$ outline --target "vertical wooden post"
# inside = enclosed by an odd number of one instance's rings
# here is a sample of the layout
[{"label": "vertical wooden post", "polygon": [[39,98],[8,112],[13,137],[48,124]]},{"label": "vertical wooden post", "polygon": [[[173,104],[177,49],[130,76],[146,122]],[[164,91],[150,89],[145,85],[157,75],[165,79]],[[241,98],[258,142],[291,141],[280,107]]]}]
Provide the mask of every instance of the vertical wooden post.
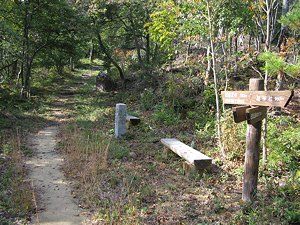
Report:
[{"label": "vertical wooden post", "polygon": [[[247,130],[246,143],[246,151],[245,155],[244,174],[243,187],[242,196],[242,200],[248,202],[253,200],[256,194],[257,188],[258,173],[259,159],[260,148],[261,130],[262,120],[254,124],[248,124]],[[264,90],[264,79],[250,79],[249,88],[250,91],[255,91]]]}]

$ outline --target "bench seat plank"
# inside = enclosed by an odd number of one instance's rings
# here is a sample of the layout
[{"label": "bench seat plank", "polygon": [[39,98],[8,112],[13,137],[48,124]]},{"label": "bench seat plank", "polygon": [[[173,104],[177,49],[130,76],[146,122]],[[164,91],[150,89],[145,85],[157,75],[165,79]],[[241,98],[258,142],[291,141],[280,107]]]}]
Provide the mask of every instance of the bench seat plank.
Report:
[{"label": "bench seat plank", "polygon": [[129,122],[133,125],[136,125],[140,123],[140,119],[136,117],[129,115],[127,115],[126,118],[127,122]]},{"label": "bench seat plank", "polygon": [[211,165],[212,161],[213,160],[209,157],[192,148],[181,142],[176,139],[161,139],[162,144],[169,148],[170,149],[178,155],[183,158],[188,162],[193,165],[198,169],[202,169],[207,167]]}]

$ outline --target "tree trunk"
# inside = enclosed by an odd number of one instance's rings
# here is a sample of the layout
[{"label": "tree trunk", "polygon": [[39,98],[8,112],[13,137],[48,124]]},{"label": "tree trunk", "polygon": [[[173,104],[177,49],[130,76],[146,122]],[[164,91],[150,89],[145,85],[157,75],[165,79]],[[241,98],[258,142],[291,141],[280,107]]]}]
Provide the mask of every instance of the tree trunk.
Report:
[{"label": "tree trunk", "polygon": [[[277,46],[278,48],[278,52],[282,52],[281,51],[285,52],[286,50],[286,44],[288,37],[288,29],[282,22],[281,27],[280,35],[279,37]],[[283,73],[281,70],[278,74],[277,79],[277,90],[281,90],[283,87]],[[283,0],[282,3],[282,16],[284,16],[288,13],[289,7],[289,1],[287,0]]]},{"label": "tree trunk", "polygon": [[223,147],[221,138],[220,115],[219,93],[218,90],[218,81],[216,67],[216,62],[214,46],[213,35],[213,30],[210,12],[209,1],[209,0],[206,1],[207,5],[208,14],[209,30],[209,34],[211,50],[212,60],[212,67],[214,78],[214,85],[216,102],[217,126],[218,137],[219,147],[223,157],[226,157]]},{"label": "tree trunk", "polygon": [[28,63],[25,75],[24,87],[24,91],[23,96],[26,98],[30,98],[31,84],[30,80],[31,76],[31,68]]},{"label": "tree trunk", "polygon": [[21,94],[23,97],[28,98],[30,95],[30,71],[31,73],[29,66],[29,47],[30,49],[29,42],[29,26],[30,22],[29,19],[30,19],[28,7],[29,7],[29,2],[25,1],[25,9],[23,21],[24,25],[23,34],[22,53],[22,62],[21,67],[22,65],[21,75],[22,85]]},{"label": "tree trunk", "polygon": [[232,54],[232,38],[229,34],[229,56],[233,55]]},{"label": "tree trunk", "polygon": [[207,66],[205,78],[204,83],[206,85],[208,85],[209,81],[209,77],[212,71],[211,69],[211,65],[210,50],[210,46],[208,46],[207,49]]},{"label": "tree trunk", "polygon": [[149,64],[150,64],[151,47],[150,44],[151,43],[150,36],[148,33],[146,36],[146,63]]},{"label": "tree trunk", "polygon": [[129,16],[129,20],[131,24],[132,29],[132,33],[134,40],[136,49],[137,49],[138,60],[145,74],[149,77],[153,78],[152,74],[150,73],[148,68],[146,66],[141,56],[141,48],[138,37],[136,33],[135,23],[134,22],[131,7],[130,9],[130,5],[129,8],[130,12]]},{"label": "tree trunk", "polygon": [[18,64],[18,60],[15,60],[13,63],[12,70],[12,74],[14,78],[14,80],[17,76]]},{"label": "tree trunk", "polygon": [[[271,49],[271,13],[273,8],[276,1],[277,0],[267,0],[265,1],[266,5],[266,10],[265,10],[267,18],[266,31],[266,36],[265,51],[270,51]],[[265,165],[265,163],[267,160],[267,148],[266,144],[267,130],[267,119],[266,117],[263,121],[263,134],[262,138],[263,152],[263,165]],[[268,70],[265,71],[264,86],[264,90],[267,91],[268,81]]]},{"label": "tree trunk", "polygon": [[[265,49],[266,51],[270,51],[271,49],[271,44],[273,32],[275,25],[275,21],[277,17],[276,12],[274,18],[272,16],[272,10],[274,10],[274,6],[277,0],[265,0],[266,8],[265,10],[267,19],[266,28],[266,36]],[[277,13],[277,7],[279,6],[275,6]],[[273,29],[271,29],[271,24],[272,26]]]},{"label": "tree trunk", "polygon": [[251,43],[252,37],[250,33],[249,38],[248,44],[248,48],[249,54],[251,51],[250,52],[251,49]]},{"label": "tree trunk", "polygon": [[234,48],[235,46],[234,53],[236,54],[235,57],[235,72],[237,75],[238,69],[238,62],[237,64],[238,58],[238,54],[237,56],[238,50],[238,42],[237,37],[233,40],[235,41],[235,45]]},{"label": "tree trunk", "polygon": [[70,62],[70,71],[74,71],[74,62],[73,57],[70,57],[69,64]]},{"label": "tree trunk", "polygon": [[28,33],[25,33],[25,41],[24,52],[24,56],[22,64],[22,89],[21,93],[23,97],[28,98],[29,95],[30,97],[30,93],[27,92],[30,90],[30,89],[28,85],[30,85],[29,78],[30,80],[30,69],[28,68],[29,66],[29,40]]},{"label": "tree trunk", "polygon": [[91,39],[91,44],[89,58],[90,62],[93,63],[93,62],[94,54],[93,56],[94,50],[94,46],[93,39]]},{"label": "tree trunk", "polygon": [[[299,54],[300,53],[298,49],[297,51],[297,43],[294,43],[293,46],[293,60],[294,64],[297,64],[297,57]],[[293,36],[295,39],[296,35],[296,31],[293,32]]]},{"label": "tree trunk", "polygon": [[255,50],[258,52],[260,52],[260,40],[259,36],[256,36],[255,39]]},{"label": "tree trunk", "polygon": [[[278,52],[285,51],[285,44],[287,40],[288,36],[288,29],[282,22],[281,27],[280,34],[278,40],[277,46],[278,48]],[[288,13],[289,9],[289,0],[282,0],[282,12],[281,16],[285,16]]]},{"label": "tree trunk", "polygon": [[123,81],[125,80],[123,71],[116,61],[114,60],[105,47],[102,40],[100,33],[97,33],[98,40],[100,47],[103,52],[107,57],[109,60],[117,69],[119,71],[120,77]]}]

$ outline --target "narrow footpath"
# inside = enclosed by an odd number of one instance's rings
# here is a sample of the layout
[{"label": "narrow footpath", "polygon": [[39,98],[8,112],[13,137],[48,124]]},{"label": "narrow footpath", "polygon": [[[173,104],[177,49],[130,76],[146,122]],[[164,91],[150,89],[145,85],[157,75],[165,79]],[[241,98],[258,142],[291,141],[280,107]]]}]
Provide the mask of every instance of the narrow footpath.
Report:
[{"label": "narrow footpath", "polygon": [[69,225],[84,224],[85,218],[84,213],[81,208],[78,207],[76,200],[72,195],[72,190],[69,182],[65,177],[61,167],[63,163],[63,156],[56,151],[56,138],[58,131],[60,122],[66,120],[67,114],[65,114],[64,106],[69,97],[63,96],[53,105],[57,108],[50,109],[52,112],[52,116],[56,117],[55,121],[56,121],[55,125],[47,127],[41,130],[35,135],[30,138],[29,142],[34,152],[34,156],[27,160],[26,164],[29,169],[29,178],[32,182],[36,198],[37,209],[37,213],[35,217],[32,221],[32,224],[51,225]]}]

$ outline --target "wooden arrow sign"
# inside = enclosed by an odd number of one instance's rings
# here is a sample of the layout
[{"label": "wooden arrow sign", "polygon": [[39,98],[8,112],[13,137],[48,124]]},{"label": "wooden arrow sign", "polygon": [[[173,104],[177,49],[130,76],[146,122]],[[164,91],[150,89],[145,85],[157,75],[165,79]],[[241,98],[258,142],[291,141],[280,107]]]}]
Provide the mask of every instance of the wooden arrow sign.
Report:
[{"label": "wooden arrow sign", "polygon": [[244,121],[248,120],[247,119],[246,114],[246,109],[250,108],[250,106],[240,106],[238,107],[234,107],[232,108],[233,112],[234,122],[237,123]]},{"label": "wooden arrow sign", "polygon": [[222,91],[221,93],[223,100],[224,104],[250,105],[257,106],[272,106],[285,107],[288,103],[292,96],[293,92],[291,91]]},{"label": "wooden arrow sign", "polygon": [[259,106],[260,107],[255,107],[246,109],[246,117],[249,125],[250,124],[254,124],[258,122],[259,121],[263,120],[267,115],[267,107]]}]

